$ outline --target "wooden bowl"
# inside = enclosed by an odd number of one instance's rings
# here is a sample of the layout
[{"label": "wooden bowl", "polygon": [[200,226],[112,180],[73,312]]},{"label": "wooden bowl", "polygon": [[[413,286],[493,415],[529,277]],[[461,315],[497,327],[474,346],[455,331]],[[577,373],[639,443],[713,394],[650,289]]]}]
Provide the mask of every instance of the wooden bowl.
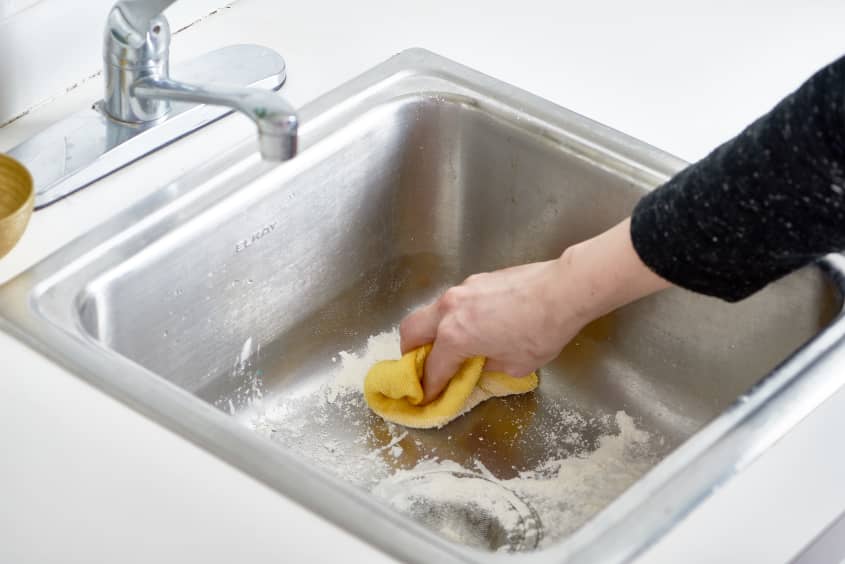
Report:
[{"label": "wooden bowl", "polygon": [[33,211],[35,195],[32,177],[27,169],[17,161],[9,156],[0,154],[0,258],[6,255],[17,243],[25,230]]}]

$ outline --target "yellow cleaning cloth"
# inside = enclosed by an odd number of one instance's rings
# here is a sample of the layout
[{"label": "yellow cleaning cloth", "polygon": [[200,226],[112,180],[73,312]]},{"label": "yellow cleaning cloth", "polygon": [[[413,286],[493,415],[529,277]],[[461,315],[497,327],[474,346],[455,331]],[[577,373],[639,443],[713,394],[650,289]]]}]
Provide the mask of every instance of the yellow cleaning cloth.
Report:
[{"label": "yellow cleaning cloth", "polygon": [[370,369],[364,382],[364,395],[369,406],[374,412],[388,421],[415,428],[441,427],[489,398],[529,392],[537,388],[538,380],[536,372],[519,379],[500,372],[483,372],[485,357],[476,357],[466,360],[439,397],[424,406],[417,405],[423,400],[424,394],[421,383],[425,361],[431,349],[430,344],[406,353],[401,359],[379,362]]}]

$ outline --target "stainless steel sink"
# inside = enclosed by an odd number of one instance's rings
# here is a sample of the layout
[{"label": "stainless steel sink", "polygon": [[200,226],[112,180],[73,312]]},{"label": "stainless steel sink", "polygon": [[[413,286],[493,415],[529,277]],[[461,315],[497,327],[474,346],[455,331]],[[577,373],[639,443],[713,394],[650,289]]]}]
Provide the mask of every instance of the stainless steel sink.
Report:
[{"label": "stainless steel sink", "polygon": [[[302,109],[302,154],[280,166],[261,162],[253,142],[241,145],[71,244],[0,289],[3,326],[88,381],[394,556],[411,561],[616,561],[634,558],[736,471],[740,470],[845,382],[845,375],[825,368],[843,336],[841,288],[844,260],[837,255],[792,275],[736,306],[675,289],[635,304],[591,324],[542,372],[540,389],[531,396],[492,400],[439,431],[402,431],[370,414],[358,395],[335,387],[345,358],[363,353],[370,336],[392,330],[404,314],[472,273],[550,257],[622,220],[641,196],[685,165],[678,159],[536,97],[424,51],[410,49]],[[579,483],[555,482],[566,496],[554,510],[567,512],[567,522],[555,523],[515,481],[547,472],[550,463],[580,465]],[[616,459],[590,465],[594,454],[632,430],[638,429]],[[497,520],[496,510],[464,494],[476,491],[516,520],[510,526]],[[455,499],[413,493],[448,482]]]}]

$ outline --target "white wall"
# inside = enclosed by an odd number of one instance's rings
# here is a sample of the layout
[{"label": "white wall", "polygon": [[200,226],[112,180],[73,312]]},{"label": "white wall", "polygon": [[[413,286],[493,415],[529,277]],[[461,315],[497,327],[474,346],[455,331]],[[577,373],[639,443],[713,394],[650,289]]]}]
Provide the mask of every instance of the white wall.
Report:
[{"label": "white wall", "polygon": [[[116,0],[0,0],[0,78],[0,127],[12,119],[62,94],[100,71],[102,31],[107,13]],[[167,11],[172,28],[176,30],[208,14],[217,8],[233,2],[225,0],[181,0]]]},{"label": "white wall", "polygon": [[37,3],[40,0],[0,0],[0,22],[16,14]]}]

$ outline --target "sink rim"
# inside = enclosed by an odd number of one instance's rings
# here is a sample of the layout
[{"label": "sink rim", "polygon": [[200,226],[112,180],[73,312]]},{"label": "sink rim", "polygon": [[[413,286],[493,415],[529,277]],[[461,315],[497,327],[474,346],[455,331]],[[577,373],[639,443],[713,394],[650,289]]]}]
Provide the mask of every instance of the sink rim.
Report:
[{"label": "sink rim", "polygon": [[[59,250],[0,288],[0,326],[86,381],[311,510],[395,556],[423,561],[439,558],[448,561],[497,560],[562,561],[626,560],[638,555],[669,530],[720,485],[751,462],[807,414],[845,384],[845,375],[823,369],[839,353],[845,330],[842,313],[806,345],[785,360],[749,392],[685,442],[575,533],[557,544],[537,552],[506,556],[482,552],[452,543],[380,503],[370,495],[300,461],[289,452],[246,429],[225,414],[92,339],[73,316],[74,295],[63,295],[84,266],[101,260],[110,250],[127,248],[142,233],[166,233],[225,199],[261,197],[262,186],[278,185],[321,158],[319,151],[307,151],[280,168],[260,161],[252,139],[233,148],[214,163],[186,175]],[[363,107],[378,108],[396,84],[415,92],[419,84],[438,85],[456,93],[490,93],[503,108],[517,109],[556,142],[565,146],[568,139],[625,161],[648,177],[665,177],[687,164],[652,147],[511,86],[423,50],[411,48],[302,108],[304,146],[328,143],[346,130],[345,122]],[[820,263],[842,293],[845,288],[845,256],[831,255]],[[379,532],[361,523],[376,522],[384,528]]]}]

